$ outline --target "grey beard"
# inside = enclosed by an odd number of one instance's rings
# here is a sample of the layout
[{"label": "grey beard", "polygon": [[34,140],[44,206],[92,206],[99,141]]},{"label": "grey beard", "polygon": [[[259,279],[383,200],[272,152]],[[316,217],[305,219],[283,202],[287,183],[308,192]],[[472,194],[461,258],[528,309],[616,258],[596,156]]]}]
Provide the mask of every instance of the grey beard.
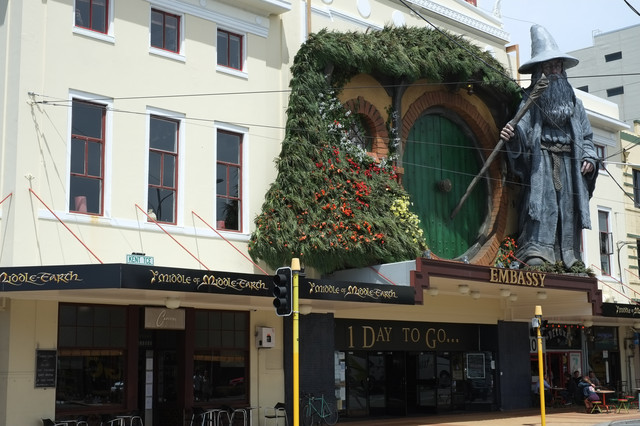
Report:
[{"label": "grey beard", "polygon": [[574,104],[574,95],[572,87],[567,81],[566,74],[562,77],[550,77],[548,88],[544,91],[539,99],[538,103],[542,113],[544,122],[553,126],[563,126],[572,116]]}]

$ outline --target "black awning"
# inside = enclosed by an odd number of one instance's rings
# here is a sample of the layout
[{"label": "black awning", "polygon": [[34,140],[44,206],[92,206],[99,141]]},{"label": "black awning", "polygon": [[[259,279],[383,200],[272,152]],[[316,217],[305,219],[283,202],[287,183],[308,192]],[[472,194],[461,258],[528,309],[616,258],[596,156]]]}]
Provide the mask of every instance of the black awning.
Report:
[{"label": "black awning", "polygon": [[[95,265],[69,265],[35,266],[0,268],[0,291],[8,293],[18,291],[77,290],[106,289],[127,289],[171,291],[193,293],[226,294],[253,296],[273,297],[271,287],[271,276],[228,272],[125,264],[97,264]],[[300,298],[320,300],[342,300],[352,302],[386,303],[395,304],[414,304],[415,292],[414,287],[379,284],[307,279],[300,276],[299,286]]]}]

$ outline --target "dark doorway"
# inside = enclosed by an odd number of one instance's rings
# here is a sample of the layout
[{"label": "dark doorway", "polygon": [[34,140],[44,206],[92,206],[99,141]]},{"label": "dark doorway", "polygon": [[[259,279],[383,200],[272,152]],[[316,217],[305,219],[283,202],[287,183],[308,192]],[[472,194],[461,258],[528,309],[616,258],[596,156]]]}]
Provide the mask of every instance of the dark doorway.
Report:
[{"label": "dark doorway", "polygon": [[349,352],[346,357],[347,371],[347,416],[352,417],[361,417],[387,415],[397,416],[406,414],[407,405],[406,398],[406,365],[404,352]]},{"label": "dark doorway", "polygon": [[182,383],[183,381],[184,363],[178,351],[180,341],[185,331],[167,330],[141,330],[141,340],[146,342],[145,348],[141,346],[139,353],[139,407],[146,407],[147,415],[152,414],[152,426],[175,426],[183,423],[184,409],[179,402],[184,400]]}]

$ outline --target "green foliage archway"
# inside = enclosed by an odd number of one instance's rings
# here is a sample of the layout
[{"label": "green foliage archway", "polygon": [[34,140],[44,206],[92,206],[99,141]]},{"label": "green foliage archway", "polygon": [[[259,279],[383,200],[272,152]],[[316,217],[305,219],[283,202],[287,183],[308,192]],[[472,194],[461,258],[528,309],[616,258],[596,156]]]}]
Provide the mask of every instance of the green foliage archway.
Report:
[{"label": "green foliage archway", "polygon": [[[410,82],[423,78],[437,82],[474,81],[509,97],[516,92],[516,86],[501,74],[502,68],[490,55],[459,37],[426,28],[388,28],[370,33],[322,31],[312,35],[301,47],[294,60],[285,137],[280,155],[276,161],[278,175],[265,197],[261,212],[255,220],[256,229],[251,236],[249,248],[253,260],[262,259],[272,268],[290,264],[291,257],[299,257],[306,265],[324,273],[346,268],[415,259],[427,248],[417,217],[410,210],[409,196],[398,182],[392,160],[377,162],[349,140],[348,130],[354,119],[338,102],[335,95],[349,79],[358,74],[365,73],[381,78]],[[390,128],[390,140],[394,140],[395,130]],[[487,66],[479,58],[492,66]]]}]

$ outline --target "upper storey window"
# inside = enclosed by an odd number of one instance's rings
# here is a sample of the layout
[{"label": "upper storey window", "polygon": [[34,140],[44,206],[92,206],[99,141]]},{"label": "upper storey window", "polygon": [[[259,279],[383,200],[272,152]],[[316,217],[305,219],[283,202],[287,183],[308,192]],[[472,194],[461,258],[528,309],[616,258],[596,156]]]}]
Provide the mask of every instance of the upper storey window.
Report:
[{"label": "upper storey window", "polygon": [[176,218],[178,170],[178,151],[179,121],[157,116],[151,116],[149,125],[150,136],[149,145],[148,200],[148,208],[149,214],[153,213],[158,222],[175,224]]},{"label": "upper storey window", "polygon": [[243,36],[229,32],[224,30],[218,29],[217,34],[217,64],[221,66],[243,71]]},{"label": "upper storey window", "polygon": [[156,9],[152,9],[151,14],[151,46],[160,49],[175,53],[180,53],[180,16]]},{"label": "upper storey window", "polygon": [[75,26],[92,30],[97,32],[106,34],[108,33],[109,13],[109,0],[75,0]]},{"label": "upper storey window", "polygon": [[622,52],[620,51],[617,52],[605,55],[605,62],[609,62],[619,60],[623,59],[622,58]]},{"label": "upper storey window", "polygon": [[216,210],[217,228],[222,229],[240,231],[242,230],[242,197],[241,187],[242,167],[242,150],[243,134],[218,129],[217,134],[217,157],[216,166],[217,170],[216,174],[217,178],[216,187]]},{"label": "upper storey window", "polygon": [[94,103],[74,99],[72,105],[71,155],[70,162],[70,187],[69,208],[70,212],[85,213],[99,215],[103,215],[104,173],[105,125],[106,105]]}]

